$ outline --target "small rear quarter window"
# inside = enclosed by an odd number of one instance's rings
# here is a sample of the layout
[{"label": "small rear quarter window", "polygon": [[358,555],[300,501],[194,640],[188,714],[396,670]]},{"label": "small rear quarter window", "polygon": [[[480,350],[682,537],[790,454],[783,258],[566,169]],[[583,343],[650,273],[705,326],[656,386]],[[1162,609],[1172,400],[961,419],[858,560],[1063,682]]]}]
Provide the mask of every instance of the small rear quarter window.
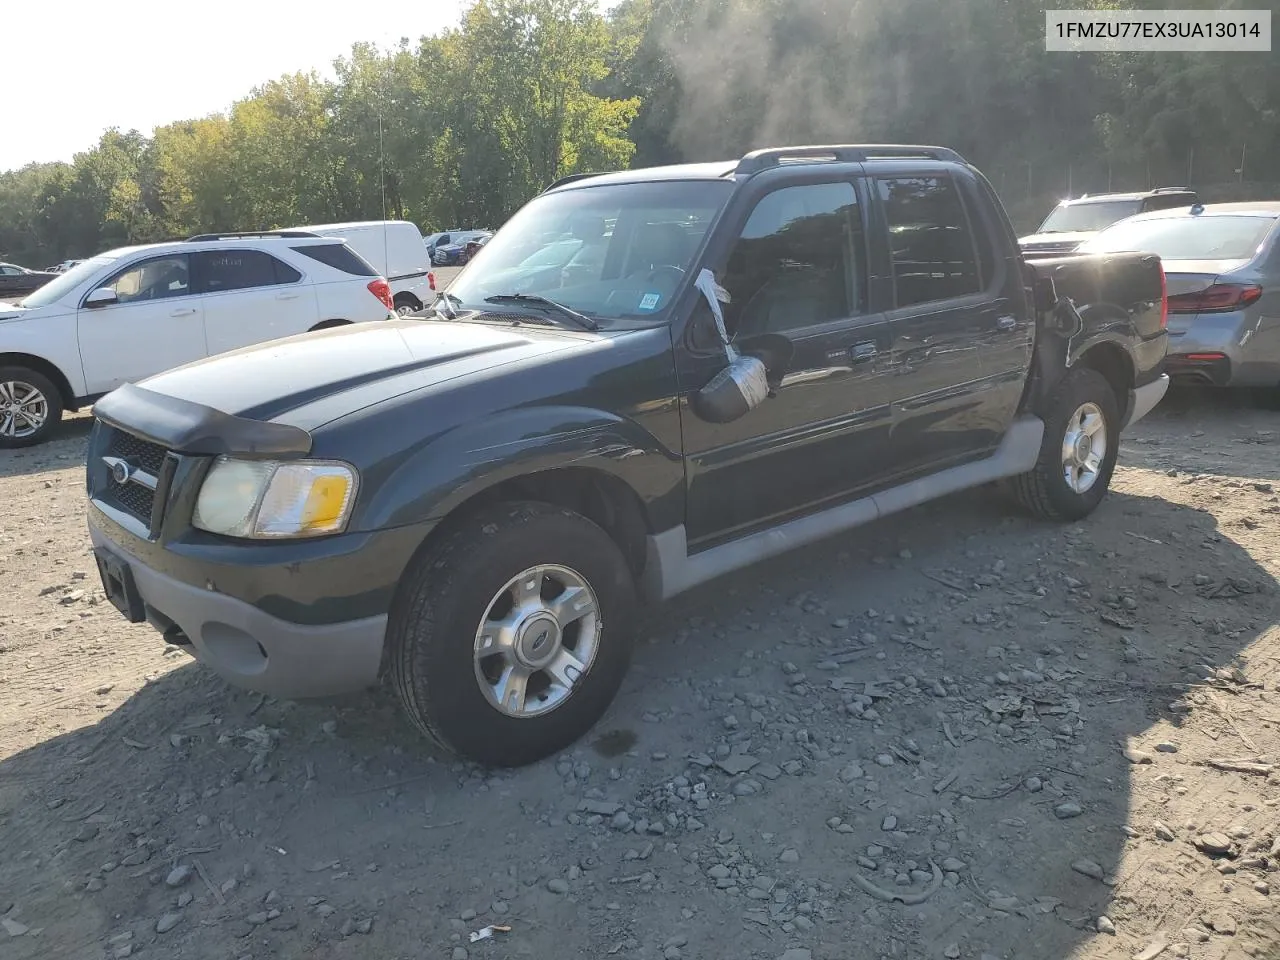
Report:
[{"label": "small rear quarter window", "polygon": [[377,276],[377,271],[365,260],[345,243],[333,243],[291,247],[295,252],[354,276],[373,277]]}]

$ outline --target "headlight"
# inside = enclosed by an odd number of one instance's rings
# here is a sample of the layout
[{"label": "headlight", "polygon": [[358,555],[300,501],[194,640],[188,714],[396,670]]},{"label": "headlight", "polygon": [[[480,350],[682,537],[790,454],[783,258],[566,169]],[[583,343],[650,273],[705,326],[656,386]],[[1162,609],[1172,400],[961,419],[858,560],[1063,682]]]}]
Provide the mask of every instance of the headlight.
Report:
[{"label": "headlight", "polygon": [[219,456],[206,476],[199,493],[192,523],[195,527],[212,533],[241,538],[294,538],[316,536],[339,532],[345,527],[355,498],[358,474],[348,464],[330,461],[252,461]]}]

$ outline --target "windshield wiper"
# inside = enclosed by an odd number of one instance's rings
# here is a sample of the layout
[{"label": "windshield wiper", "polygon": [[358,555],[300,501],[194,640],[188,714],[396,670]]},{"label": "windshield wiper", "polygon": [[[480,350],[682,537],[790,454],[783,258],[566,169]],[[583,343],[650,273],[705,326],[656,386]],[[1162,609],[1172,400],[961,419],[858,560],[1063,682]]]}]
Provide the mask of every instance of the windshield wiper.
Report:
[{"label": "windshield wiper", "polygon": [[512,303],[548,307],[556,311],[561,315],[570,319],[583,328],[590,331],[599,331],[600,324],[591,318],[555,301],[541,296],[517,293],[515,294],[502,294],[485,297],[485,301],[491,303]]},{"label": "windshield wiper", "polygon": [[[445,291],[438,291],[435,299],[431,305],[433,309],[438,315],[442,315],[449,320],[453,320],[457,319],[457,314],[454,308],[454,303],[461,305],[462,302],[460,298]],[[443,315],[440,309],[442,301],[445,308]]]}]

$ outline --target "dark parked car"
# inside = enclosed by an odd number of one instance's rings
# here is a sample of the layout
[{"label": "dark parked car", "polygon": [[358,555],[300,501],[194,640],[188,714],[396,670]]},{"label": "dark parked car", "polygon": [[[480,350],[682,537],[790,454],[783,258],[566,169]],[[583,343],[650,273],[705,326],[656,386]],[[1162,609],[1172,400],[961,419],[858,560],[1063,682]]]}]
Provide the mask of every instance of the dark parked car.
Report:
[{"label": "dark parked car", "polygon": [[[739,160],[605,174],[554,185],[519,211],[435,303],[440,320],[401,320],[321,331],[189,365],[112,392],[96,404],[87,460],[90,533],[106,595],[131,622],[148,622],[232,683],[284,697],[336,694],[389,678],[411,720],[443,746],[486,764],[524,764],[564,748],[588,730],[608,707],[627,669],[636,599],[660,600],[752,563],[960,489],[1002,479],[1030,512],[1060,521],[1083,519],[1107,492],[1122,431],[1158,403],[1166,389],[1163,271],[1153,254],[1080,255],[1027,264],[991,185],[951,149],[843,146],[760,150]],[[528,237],[559,238],[582,213],[613,219],[595,276],[549,274],[542,289],[503,290],[491,279],[528,258]]]},{"label": "dark parked car", "polygon": [[0,263],[0,300],[13,300],[23,298],[57,277],[58,273],[42,271],[35,271],[10,263]]},{"label": "dark parked car", "polygon": [[1033,235],[1021,238],[1019,242],[1023,253],[1030,257],[1053,256],[1072,251],[1099,231],[1125,218],[1149,211],[1189,207],[1197,201],[1197,193],[1186,187],[1162,187],[1142,192],[1089,195],[1061,202],[1049,215]]},{"label": "dark parked car", "polygon": [[469,263],[474,257],[488,242],[492,235],[488,235],[480,238],[469,240],[465,243],[463,250],[462,259],[463,264]]},{"label": "dark parked car", "polygon": [[469,244],[475,241],[486,240],[492,235],[484,231],[471,231],[454,234],[454,240],[435,247],[432,253],[432,264],[438,266],[457,266],[464,265],[470,258],[468,251]]}]

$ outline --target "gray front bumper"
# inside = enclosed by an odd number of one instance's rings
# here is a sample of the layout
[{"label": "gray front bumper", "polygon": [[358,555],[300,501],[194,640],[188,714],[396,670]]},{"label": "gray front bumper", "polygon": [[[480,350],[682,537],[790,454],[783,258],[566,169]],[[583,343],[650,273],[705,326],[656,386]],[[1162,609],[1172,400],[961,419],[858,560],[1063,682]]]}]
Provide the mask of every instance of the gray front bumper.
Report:
[{"label": "gray front bumper", "polygon": [[127,561],[145,606],[177,625],[189,640],[191,654],[233,685],[287,699],[327,696],[357,691],[377,683],[387,622],[386,615],[333,624],[303,625],[280,620],[243,601],[174,579],[149,568],[91,527],[90,532],[94,547],[104,549]]}]

